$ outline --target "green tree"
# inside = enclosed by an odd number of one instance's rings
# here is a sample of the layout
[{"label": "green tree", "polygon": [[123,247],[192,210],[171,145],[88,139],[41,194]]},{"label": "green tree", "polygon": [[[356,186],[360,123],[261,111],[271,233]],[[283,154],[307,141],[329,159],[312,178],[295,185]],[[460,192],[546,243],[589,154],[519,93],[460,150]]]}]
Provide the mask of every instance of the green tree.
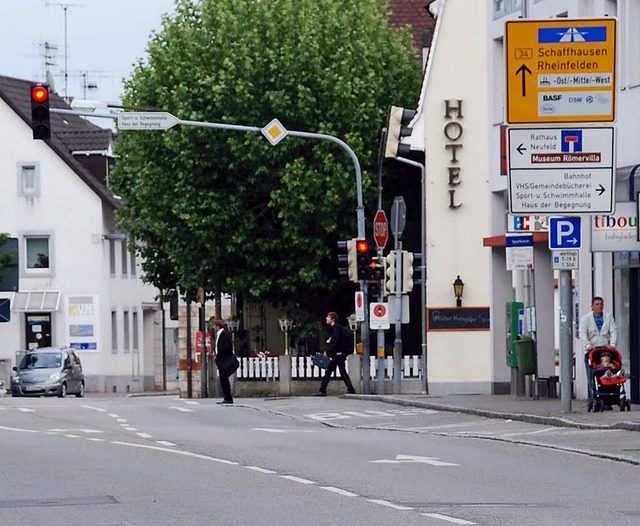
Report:
[{"label": "green tree", "polygon": [[[118,212],[122,228],[138,241],[137,250],[148,261],[144,279],[167,291],[167,273],[176,281],[175,286],[184,292],[204,285],[207,291],[241,292],[249,298],[274,304],[292,302],[311,311],[326,309],[319,298],[330,298],[337,287],[335,241],[356,236],[356,194],[354,165],[348,155],[333,143],[288,137],[273,148],[260,134],[185,127],[161,132],[123,131],[117,148],[118,162],[110,184],[126,205]],[[380,131],[386,123],[389,104],[413,107],[422,72],[408,30],[389,25],[387,0],[177,0],[175,13],[164,18],[162,29],[151,37],[146,60],[140,61],[125,85],[124,104],[160,108],[186,120],[264,126],[275,117],[289,130],[323,133],[341,138],[356,152],[363,171],[363,189],[370,219],[375,205],[376,168]]]}]

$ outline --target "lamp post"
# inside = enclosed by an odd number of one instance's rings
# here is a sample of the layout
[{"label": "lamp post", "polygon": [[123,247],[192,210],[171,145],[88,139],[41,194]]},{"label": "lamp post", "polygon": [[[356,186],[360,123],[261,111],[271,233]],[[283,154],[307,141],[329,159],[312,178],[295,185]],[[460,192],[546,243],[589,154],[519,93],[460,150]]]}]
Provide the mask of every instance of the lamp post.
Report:
[{"label": "lamp post", "polygon": [[240,321],[235,319],[231,319],[227,321],[228,325],[228,328],[232,335],[232,347],[234,354],[235,352],[235,333],[239,330],[240,322]]},{"label": "lamp post", "polygon": [[356,351],[356,347],[357,343],[356,339],[356,335],[358,328],[359,323],[356,319],[355,314],[351,314],[348,318],[349,329],[352,331],[353,335],[353,346],[354,352]]},{"label": "lamp post", "polygon": [[289,347],[288,334],[291,330],[293,325],[293,320],[287,318],[279,319],[280,330],[285,333],[285,355],[289,355]]},{"label": "lamp post", "polygon": [[456,307],[462,307],[462,298],[464,287],[464,282],[461,280],[459,274],[453,283],[454,294],[456,299]]}]

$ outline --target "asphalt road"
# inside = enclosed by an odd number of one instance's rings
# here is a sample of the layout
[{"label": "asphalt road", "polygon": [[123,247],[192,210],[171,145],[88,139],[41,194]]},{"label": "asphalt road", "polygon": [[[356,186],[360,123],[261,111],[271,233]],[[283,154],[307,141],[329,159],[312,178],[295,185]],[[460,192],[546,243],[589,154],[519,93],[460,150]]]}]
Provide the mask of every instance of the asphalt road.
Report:
[{"label": "asphalt road", "polygon": [[558,428],[418,408],[398,407],[374,401],[330,398],[250,399],[231,406],[216,405],[214,400],[188,400],[175,397],[94,397],[83,399],[33,399],[7,398],[0,400],[0,524],[33,525],[162,525],[166,524],[279,525],[329,524],[334,525],[442,525],[451,524],[508,525],[601,525],[603,520],[622,525],[637,525],[640,519],[637,489],[640,485],[640,469],[633,461],[602,459],[601,454],[627,440],[638,446],[637,433],[618,430],[607,431]]}]

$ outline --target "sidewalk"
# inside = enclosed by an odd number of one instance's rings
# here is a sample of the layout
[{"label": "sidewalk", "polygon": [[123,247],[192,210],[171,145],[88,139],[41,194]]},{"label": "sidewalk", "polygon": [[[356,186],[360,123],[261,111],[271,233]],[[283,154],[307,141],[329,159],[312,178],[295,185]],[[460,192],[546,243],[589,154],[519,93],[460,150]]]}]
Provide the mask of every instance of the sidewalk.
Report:
[{"label": "sidewalk", "polygon": [[596,413],[587,411],[587,404],[585,400],[572,400],[570,413],[562,411],[561,399],[542,399],[522,398],[511,395],[448,395],[444,396],[428,395],[358,395],[344,395],[344,397],[375,400],[400,405],[472,414],[492,418],[518,420],[553,426],[601,429],[621,429],[635,431],[640,431],[640,405],[632,404],[631,411],[622,411],[616,406],[611,410]]}]

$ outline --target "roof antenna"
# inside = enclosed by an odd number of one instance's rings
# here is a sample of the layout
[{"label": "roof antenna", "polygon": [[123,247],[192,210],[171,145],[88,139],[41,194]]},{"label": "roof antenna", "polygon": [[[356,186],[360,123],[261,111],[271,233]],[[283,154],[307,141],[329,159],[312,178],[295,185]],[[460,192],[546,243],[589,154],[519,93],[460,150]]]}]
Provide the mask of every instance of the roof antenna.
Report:
[{"label": "roof antenna", "polygon": [[69,7],[77,7],[82,5],[65,2],[54,2],[46,0],[45,7],[58,5],[63,8],[64,14],[64,92],[63,97],[66,101],[68,98],[68,44],[67,21],[67,13]]}]

